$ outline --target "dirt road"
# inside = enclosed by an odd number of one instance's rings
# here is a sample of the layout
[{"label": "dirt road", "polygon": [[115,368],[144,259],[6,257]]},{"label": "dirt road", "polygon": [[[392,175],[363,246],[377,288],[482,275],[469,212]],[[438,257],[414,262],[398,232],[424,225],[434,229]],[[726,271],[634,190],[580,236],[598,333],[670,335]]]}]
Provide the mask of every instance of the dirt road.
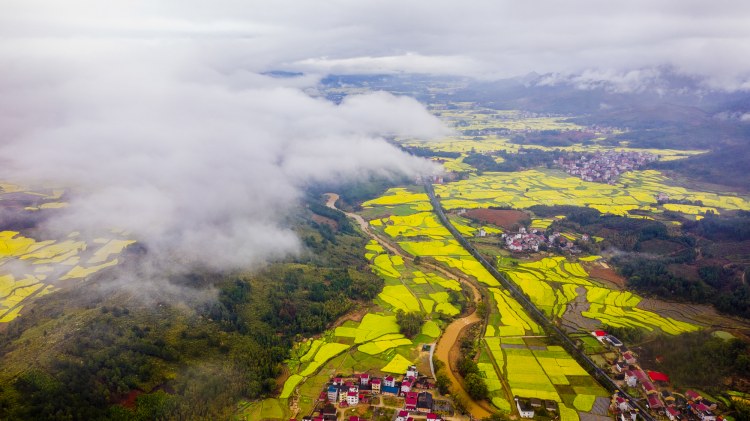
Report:
[{"label": "dirt road", "polygon": [[[461,396],[466,404],[467,409],[475,419],[489,417],[492,413],[491,411],[470,398],[455,373],[456,367],[451,367],[449,355],[450,350],[456,346],[459,335],[462,329],[471,324],[482,321],[475,311],[468,315],[455,320],[448,326],[440,337],[434,351],[437,358],[448,365],[449,370],[445,370],[452,384],[452,394]],[[406,255],[388,241],[370,229],[369,224],[359,215],[353,213],[343,212],[349,217],[355,220],[363,231],[385,248],[394,254],[398,255],[407,260],[414,260],[411,256]],[[441,267],[433,265],[424,265],[449,278],[457,280],[472,290],[476,304],[482,301],[482,297],[478,289],[470,282]],[[325,193],[328,198],[326,206],[333,209],[340,210],[334,206],[339,197],[336,193]]]}]

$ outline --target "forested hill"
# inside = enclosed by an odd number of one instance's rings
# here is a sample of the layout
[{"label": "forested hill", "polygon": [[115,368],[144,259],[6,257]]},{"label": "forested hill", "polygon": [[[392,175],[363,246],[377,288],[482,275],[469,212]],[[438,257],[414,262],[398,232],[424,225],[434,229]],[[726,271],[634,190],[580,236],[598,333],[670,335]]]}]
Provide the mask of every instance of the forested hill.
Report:
[{"label": "forested hill", "polygon": [[[214,288],[218,290],[218,298],[211,300],[171,299],[167,296],[157,304],[146,304],[125,292],[113,293],[110,288],[98,288],[106,279],[94,280],[67,288],[37,300],[0,335],[0,357],[3,361],[0,373],[0,420],[229,419],[239,401],[274,395],[283,362],[296,336],[317,334],[359,303],[370,300],[382,287],[382,280],[370,273],[362,254],[364,241],[340,216],[315,204],[301,210],[292,222],[309,251],[297,258],[274,264],[257,273],[208,274],[200,273],[173,279],[169,288],[183,289],[185,297],[200,296]],[[310,209],[324,213],[316,215]]]}]

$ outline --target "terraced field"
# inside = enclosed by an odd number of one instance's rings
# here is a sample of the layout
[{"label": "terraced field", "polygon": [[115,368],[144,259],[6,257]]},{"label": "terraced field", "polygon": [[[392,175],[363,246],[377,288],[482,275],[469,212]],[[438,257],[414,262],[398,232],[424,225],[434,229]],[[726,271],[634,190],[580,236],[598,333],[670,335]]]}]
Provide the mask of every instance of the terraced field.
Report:
[{"label": "terraced field", "polygon": [[[700,217],[700,213],[710,210],[718,213],[724,210],[750,209],[750,202],[747,198],[727,193],[723,194],[710,192],[690,190],[669,185],[664,175],[655,170],[635,171],[623,174],[616,185],[587,182],[556,170],[527,170],[527,171],[508,173],[488,173],[452,183],[435,186],[435,191],[441,198],[442,205],[447,209],[470,208],[485,208],[491,206],[508,206],[521,209],[537,205],[570,205],[592,207],[604,213],[635,217],[629,213],[635,210],[659,213],[668,210],[680,212],[687,216]],[[684,205],[659,205],[655,197],[660,193],[667,193],[672,200],[701,200],[703,207]],[[544,222],[540,221],[536,224],[542,226]]]},{"label": "terraced field", "polygon": [[[415,192],[401,189],[392,189],[385,194],[388,198],[367,202],[367,207],[392,206],[407,206],[413,210],[411,214],[400,213],[374,219],[370,222],[373,228],[391,236],[404,251],[415,256],[431,258],[478,281],[486,286],[493,305],[484,337],[486,348],[480,356],[480,368],[491,392],[491,401],[496,408],[506,412],[511,410],[510,400],[515,395],[556,400],[568,419],[578,419],[577,410],[590,410],[590,404],[597,396],[607,396],[606,392],[562,348],[545,346],[543,340],[545,334],[539,325],[532,320],[517,301],[510,296],[487,270],[453,239],[449,231],[441,226],[437,218],[430,213],[421,210],[427,207],[419,202],[424,199]],[[479,227],[464,218],[452,217],[452,221],[465,236],[475,235]],[[580,266],[572,266],[568,268],[579,276],[587,276]],[[574,402],[576,393],[587,396]],[[435,302],[440,303],[439,295],[431,295]],[[381,273],[387,273],[385,269],[376,269]],[[376,214],[383,215],[383,208],[379,210]],[[383,264],[387,268],[399,266]],[[578,391],[571,384],[577,385]]]},{"label": "terraced field", "polygon": [[100,238],[88,242],[82,239],[78,233],[71,233],[66,240],[60,241],[50,240],[38,241],[13,231],[1,231],[0,236],[0,323],[8,322],[16,318],[21,312],[26,300],[52,292],[56,281],[85,278],[105,268],[117,265],[119,261],[117,257],[125,248],[134,242],[112,232],[116,238]]},{"label": "terraced field", "polygon": [[[637,327],[652,331],[656,329],[672,335],[699,330],[699,326],[669,317],[664,317],[658,314],[638,307],[642,299],[628,291],[614,290],[603,286],[589,278],[588,274],[580,264],[568,262],[564,257],[551,257],[532,262],[512,262],[507,259],[498,259],[498,269],[510,280],[519,285],[537,307],[544,311],[550,317],[558,317],[574,323],[581,317],[596,320],[603,324],[620,327]],[[584,300],[588,305],[588,309],[578,312],[568,305],[585,296]]]}]

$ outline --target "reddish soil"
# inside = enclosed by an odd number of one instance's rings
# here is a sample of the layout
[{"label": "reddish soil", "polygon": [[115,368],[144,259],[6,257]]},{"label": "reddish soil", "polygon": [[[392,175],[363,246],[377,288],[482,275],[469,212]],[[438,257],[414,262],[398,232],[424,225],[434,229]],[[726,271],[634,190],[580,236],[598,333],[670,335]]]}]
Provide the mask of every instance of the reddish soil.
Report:
[{"label": "reddish soil", "polygon": [[625,278],[617,274],[613,269],[609,268],[605,268],[601,266],[598,262],[592,262],[584,264],[585,269],[589,272],[589,275],[593,278],[597,278],[611,283],[615,285],[620,288],[625,288]]},{"label": "reddish soil", "polygon": [[487,223],[499,226],[505,229],[509,229],[523,220],[528,220],[529,216],[524,212],[516,210],[481,209],[472,209],[466,211],[465,216],[471,219],[477,220],[484,223]]},{"label": "reddish soil", "polygon": [[119,404],[125,407],[130,409],[134,409],[135,407],[136,400],[138,396],[144,393],[144,392],[138,389],[133,389],[120,400]]}]

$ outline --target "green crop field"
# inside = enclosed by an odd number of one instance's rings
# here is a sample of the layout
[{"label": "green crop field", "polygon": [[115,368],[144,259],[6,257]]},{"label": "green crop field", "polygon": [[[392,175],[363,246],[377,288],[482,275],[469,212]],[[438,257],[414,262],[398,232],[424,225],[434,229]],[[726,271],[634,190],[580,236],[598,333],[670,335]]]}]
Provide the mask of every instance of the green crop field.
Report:
[{"label": "green crop field", "polygon": [[638,308],[641,298],[628,291],[621,291],[595,285],[581,264],[568,262],[564,257],[551,257],[532,262],[523,262],[507,266],[504,259],[498,259],[499,269],[507,278],[518,285],[529,297],[535,305],[550,315],[563,316],[569,303],[578,298],[579,285],[586,290],[585,297],[589,305],[588,310],[580,311],[582,316],[597,320],[604,324],[621,327],[639,327],[650,331],[657,328],[668,334],[676,334],[698,330],[698,326]]},{"label": "green crop field", "polygon": [[[440,195],[442,205],[448,209],[465,208],[483,208],[491,206],[511,206],[515,208],[526,208],[536,205],[570,205],[591,207],[605,213],[627,216],[633,216],[629,212],[633,210],[661,211],[655,197],[660,193],[666,193],[674,200],[702,200],[703,207],[684,205],[664,205],[661,209],[671,210],[694,216],[711,209],[719,213],[721,209],[732,210],[750,210],[750,200],[736,195],[697,191],[669,185],[665,176],[655,170],[634,171],[623,174],[615,185],[587,182],[555,170],[528,170],[519,172],[505,173],[488,173],[451,183],[435,186],[436,194]],[[542,228],[541,221],[536,224]]]}]

